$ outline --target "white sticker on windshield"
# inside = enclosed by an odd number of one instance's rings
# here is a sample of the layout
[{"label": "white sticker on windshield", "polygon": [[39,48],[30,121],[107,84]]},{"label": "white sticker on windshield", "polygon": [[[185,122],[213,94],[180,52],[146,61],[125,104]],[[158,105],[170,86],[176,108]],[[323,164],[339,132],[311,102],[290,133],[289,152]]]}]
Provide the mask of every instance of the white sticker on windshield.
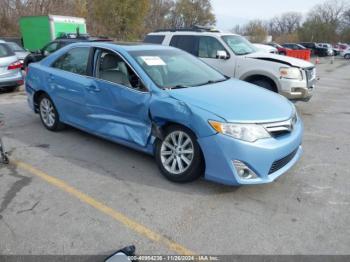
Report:
[{"label": "white sticker on windshield", "polygon": [[141,56],[141,59],[149,66],[165,66],[166,64],[160,57],[156,56]]}]

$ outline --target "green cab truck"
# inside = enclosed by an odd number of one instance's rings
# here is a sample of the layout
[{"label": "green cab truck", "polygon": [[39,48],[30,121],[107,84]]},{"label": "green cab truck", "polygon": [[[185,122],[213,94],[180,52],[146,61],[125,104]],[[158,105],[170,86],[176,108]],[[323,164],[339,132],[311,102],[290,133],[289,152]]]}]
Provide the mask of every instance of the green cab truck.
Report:
[{"label": "green cab truck", "polygon": [[67,34],[72,33],[87,34],[86,26],[86,22],[84,18],[53,15],[46,16],[26,16],[20,18],[20,31],[22,36],[23,46],[26,50],[27,49],[32,52],[36,51],[44,47],[44,46],[58,37]]}]

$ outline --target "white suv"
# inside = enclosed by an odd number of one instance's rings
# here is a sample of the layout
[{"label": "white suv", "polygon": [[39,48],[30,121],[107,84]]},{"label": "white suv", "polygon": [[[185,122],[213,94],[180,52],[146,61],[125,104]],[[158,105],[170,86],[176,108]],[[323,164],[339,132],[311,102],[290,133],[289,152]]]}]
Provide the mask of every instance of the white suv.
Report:
[{"label": "white suv", "polygon": [[312,95],[316,80],[316,70],[314,64],[298,59],[269,53],[260,51],[247,40],[241,36],[229,33],[221,33],[220,31],[200,28],[195,28],[191,29],[161,30],[149,34],[145,37],[144,42],[149,43],[166,45],[176,47],[184,50],[198,57],[210,65],[216,68],[224,74],[228,76],[244,80],[278,93],[292,100],[297,100],[308,101]]}]

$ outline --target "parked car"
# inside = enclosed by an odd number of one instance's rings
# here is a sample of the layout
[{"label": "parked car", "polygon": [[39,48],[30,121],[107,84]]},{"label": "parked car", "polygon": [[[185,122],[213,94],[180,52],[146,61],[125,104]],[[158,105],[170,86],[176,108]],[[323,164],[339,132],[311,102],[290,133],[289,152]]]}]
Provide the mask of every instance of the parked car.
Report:
[{"label": "parked car", "polygon": [[269,45],[261,44],[257,43],[253,43],[254,46],[261,51],[270,53],[274,54],[278,54],[278,52],[277,48],[273,47]]},{"label": "parked car", "polygon": [[52,53],[69,44],[80,42],[90,42],[107,41],[111,41],[110,39],[106,38],[95,37],[91,37],[87,35],[77,35],[72,33],[68,35],[66,35],[62,38],[58,38],[55,40],[49,43],[40,50],[39,50],[28,55],[24,61],[24,68],[27,68],[30,63],[37,62],[41,60]]},{"label": "parked car", "polygon": [[25,59],[30,53],[21,47],[21,46],[14,42],[6,42],[6,43],[12,50],[16,55],[20,62],[21,62],[23,68],[23,64]]},{"label": "parked car", "polygon": [[346,59],[350,59],[350,47],[346,49],[342,51],[341,51],[340,55]]},{"label": "parked car", "polygon": [[196,27],[191,29],[160,30],[147,35],[144,42],[157,42],[162,45],[173,46],[184,50],[201,59],[218,70],[225,75],[249,82],[280,94],[292,100],[297,100],[308,101],[311,97],[316,81],[316,72],[315,67],[312,63],[289,57],[259,51],[256,47],[243,37],[235,34],[225,33]]},{"label": "parked car", "polygon": [[30,64],[25,84],[30,106],[39,115],[44,126],[49,130],[56,131],[66,124],[155,156],[156,161],[162,174],[171,181],[186,182],[196,179],[204,173],[206,179],[230,185],[267,183],[273,181],[293,166],[301,156],[303,125],[293,104],[282,96],[248,83],[227,77],[193,56],[179,49],[157,45],[119,45],[112,43],[85,42],[69,45],[52,54],[40,62]]},{"label": "parked car", "polygon": [[295,43],[286,43],[282,44],[283,47],[293,50],[307,50],[307,48],[299,44]]},{"label": "parked car", "polygon": [[334,54],[333,48],[331,44],[327,43],[319,43],[318,46],[321,47],[326,48],[327,50],[327,55],[329,56],[333,56]]},{"label": "parked car", "polygon": [[22,66],[16,55],[4,41],[0,41],[0,89],[2,90],[11,91],[15,90],[15,88],[22,84],[23,84],[23,79],[21,71],[21,66]]},{"label": "parked car", "polygon": [[311,54],[315,56],[319,56],[321,57],[326,56],[328,55],[328,51],[327,48],[321,47],[319,47],[316,43],[312,42],[303,42],[299,44],[311,50]]},{"label": "parked car", "polygon": [[286,55],[287,54],[287,50],[290,49],[282,46],[282,45],[272,42],[267,44],[271,46],[272,46],[276,48],[277,48],[278,52],[278,54],[282,55]]}]

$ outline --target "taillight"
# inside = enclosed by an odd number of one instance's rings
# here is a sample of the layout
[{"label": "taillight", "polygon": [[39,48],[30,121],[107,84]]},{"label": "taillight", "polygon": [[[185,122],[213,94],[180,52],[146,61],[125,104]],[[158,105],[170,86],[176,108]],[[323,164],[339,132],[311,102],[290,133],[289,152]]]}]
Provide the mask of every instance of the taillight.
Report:
[{"label": "taillight", "polygon": [[20,61],[16,61],[16,62],[10,64],[7,69],[10,70],[19,69],[23,66],[22,65]]}]

